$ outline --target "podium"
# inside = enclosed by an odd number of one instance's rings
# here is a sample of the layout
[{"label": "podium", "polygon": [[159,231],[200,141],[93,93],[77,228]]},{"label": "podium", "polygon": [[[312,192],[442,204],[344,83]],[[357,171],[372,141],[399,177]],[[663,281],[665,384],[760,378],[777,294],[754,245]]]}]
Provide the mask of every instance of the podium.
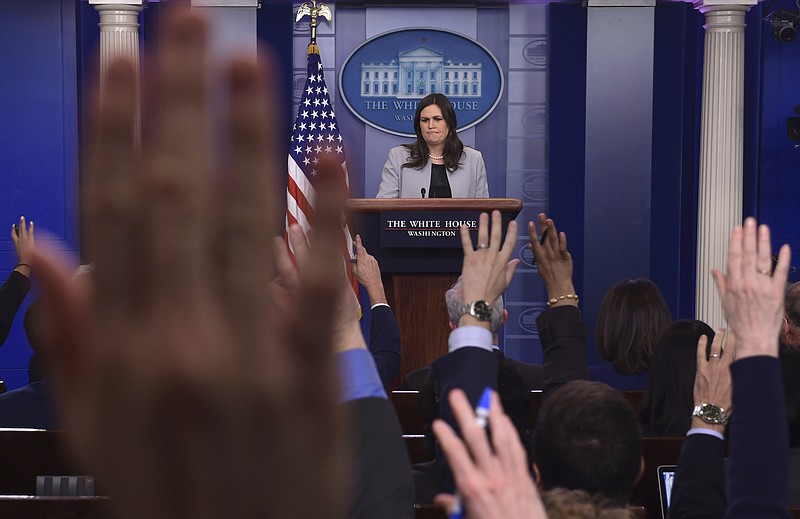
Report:
[{"label": "podium", "polygon": [[431,364],[434,360],[447,352],[447,341],[450,330],[444,295],[461,273],[463,258],[458,224],[464,222],[476,230],[471,232],[474,242],[477,235],[477,224],[480,213],[498,210],[502,213],[504,234],[509,221],[515,219],[523,206],[519,199],[494,198],[490,199],[349,199],[346,208],[351,232],[360,234],[366,249],[379,261],[388,300],[395,313],[401,333],[402,353],[400,380],[413,370]]}]

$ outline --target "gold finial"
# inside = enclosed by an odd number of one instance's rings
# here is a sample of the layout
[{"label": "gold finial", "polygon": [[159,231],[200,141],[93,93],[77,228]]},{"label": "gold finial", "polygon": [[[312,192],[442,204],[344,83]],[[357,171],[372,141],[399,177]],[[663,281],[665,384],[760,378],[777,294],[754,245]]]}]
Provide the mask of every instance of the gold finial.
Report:
[{"label": "gold finial", "polygon": [[308,54],[319,53],[319,49],[316,43],[316,29],[318,25],[318,21],[319,17],[327,19],[329,23],[332,22],[332,14],[330,9],[327,5],[316,0],[311,0],[311,2],[306,2],[301,5],[297,12],[295,22],[298,22],[306,16],[311,16],[310,26],[311,28],[311,40],[308,47]]}]

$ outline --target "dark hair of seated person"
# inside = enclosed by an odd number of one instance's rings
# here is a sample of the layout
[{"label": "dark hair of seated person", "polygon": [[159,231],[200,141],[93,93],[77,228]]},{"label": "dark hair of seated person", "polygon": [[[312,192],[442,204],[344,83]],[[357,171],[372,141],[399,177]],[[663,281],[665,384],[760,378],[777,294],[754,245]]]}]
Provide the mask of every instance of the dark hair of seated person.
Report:
[{"label": "dark hair of seated person", "polygon": [[672,322],[669,309],[657,286],[652,281],[645,279],[631,279],[621,281],[612,286],[605,295],[599,307],[596,323],[596,343],[598,351],[605,360],[611,362],[616,370],[624,374],[639,374],[648,372],[653,354],[654,344],[658,336]]},{"label": "dark hair of seated person", "polygon": [[715,334],[714,330],[704,322],[697,320],[680,320],[667,327],[657,340],[653,359],[651,363],[648,384],[640,408],[640,420],[644,436],[684,436],[690,428],[692,410],[695,404],[693,392],[696,369],[697,344],[702,334],[708,338],[708,346],[713,341]]},{"label": "dark hair of seated person", "polygon": [[574,380],[558,389],[543,402],[534,436],[533,454],[545,491],[557,487],[581,490],[607,498],[612,505],[626,506],[640,473],[642,449],[642,441],[638,421],[626,399],[616,390],[600,382]]}]

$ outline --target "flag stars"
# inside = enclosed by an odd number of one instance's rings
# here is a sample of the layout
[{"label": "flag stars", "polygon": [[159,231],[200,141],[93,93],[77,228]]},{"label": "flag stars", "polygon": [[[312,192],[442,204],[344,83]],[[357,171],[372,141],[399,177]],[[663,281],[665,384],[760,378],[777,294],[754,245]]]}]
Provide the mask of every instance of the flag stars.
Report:
[{"label": "flag stars", "polygon": [[306,110],[305,110],[301,113],[301,117],[304,119],[308,118],[309,112]]},{"label": "flag stars", "polygon": [[307,97],[303,102],[304,106],[309,107],[311,103],[309,99]]},{"label": "flag stars", "polygon": [[315,149],[316,153],[320,153],[322,151],[322,147],[318,145]]},{"label": "flag stars", "polygon": [[306,149],[306,153],[309,154],[312,152],[312,148],[311,146],[307,146]]},{"label": "flag stars", "polygon": [[317,123],[313,122],[311,122],[309,126],[310,130],[312,131],[316,130],[317,126]]},{"label": "flag stars", "polygon": [[303,142],[305,140],[305,136],[301,133],[302,134],[298,134],[297,138],[298,142]]},{"label": "flag stars", "polygon": [[298,147],[295,148],[295,153],[298,154],[302,153],[302,148],[298,146]]},{"label": "flag stars", "polygon": [[335,139],[333,135],[332,134],[328,134],[327,139],[328,142],[333,142]]},{"label": "flag stars", "polygon": [[342,154],[343,152],[343,147],[341,146],[337,146],[336,149],[336,153],[338,154]]},{"label": "flag stars", "polygon": [[321,94],[322,90],[322,88],[318,86],[319,87],[316,87],[315,91],[317,95]]},{"label": "flag stars", "polygon": [[300,129],[301,131],[305,131],[306,129],[306,125],[305,123],[301,123],[300,125]]},{"label": "flag stars", "polygon": [[306,89],[306,93],[309,95],[312,95],[314,92],[314,88],[310,86]]},{"label": "flag stars", "polygon": [[[317,111],[315,110],[311,112],[312,118],[317,118],[319,115]],[[307,100],[306,98],[306,102],[309,102],[308,98]]]},{"label": "flag stars", "polygon": [[330,146],[326,146],[325,148],[325,152],[327,153],[331,153],[332,151],[332,147]]},{"label": "flag stars", "polygon": [[314,157],[313,161],[315,165],[316,166],[319,162],[320,161],[318,157]]},{"label": "flag stars", "polygon": [[303,161],[304,165],[309,165],[311,161],[310,161],[308,157],[305,157]]},{"label": "flag stars", "polygon": [[328,125],[329,130],[331,130],[332,131],[336,129],[336,125],[332,120]]},{"label": "flag stars", "polygon": [[322,101],[322,105],[326,107],[330,104],[329,103],[327,98],[323,98]]},{"label": "flag stars", "polygon": [[313,102],[314,106],[319,106],[320,104],[320,100],[317,98],[315,98]]},{"label": "flag stars", "polygon": [[318,142],[322,142],[324,139],[323,135],[322,134],[318,134],[316,137],[316,139]]},{"label": "flag stars", "polygon": [[321,117],[324,119],[328,118],[329,114],[327,112],[323,111],[322,113],[321,111]]},{"label": "flag stars", "polygon": [[312,169],[310,173],[313,176],[311,177],[315,177],[317,175],[317,171],[316,169]]}]

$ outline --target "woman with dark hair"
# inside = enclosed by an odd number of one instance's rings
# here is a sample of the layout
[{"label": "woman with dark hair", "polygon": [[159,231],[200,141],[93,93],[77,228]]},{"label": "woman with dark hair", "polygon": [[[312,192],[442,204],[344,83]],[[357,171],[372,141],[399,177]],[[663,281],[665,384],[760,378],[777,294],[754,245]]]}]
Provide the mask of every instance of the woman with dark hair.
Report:
[{"label": "woman with dark hair", "polygon": [[417,138],[415,142],[392,148],[382,172],[382,180],[376,198],[489,198],[488,187],[485,165],[481,153],[474,149],[464,146],[456,133],[457,121],[453,105],[444,94],[435,93],[427,96],[419,102],[414,119],[414,128]]},{"label": "woman with dark hair", "polygon": [[642,425],[642,433],[646,436],[684,436],[690,428],[694,404],[693,390],[697,360],[697,351],[699,338],[705,334],[710,345],[713,341],[715,334],[714,330],[704,322],[697,320],[681,320],[670,325],[657,340],[646,391],[641,404],[639,417]]},{"label": "woman with dark hair", "polygon": [[658,288],[652,281],[645,279],[633,279],[620,281],[610,288],[604,297],[599,309],[596,324],[596,345],[601,356],[609,362],[589,368],[589,379],[603,382],[619,390],[641,390],[645,388],[656,339],[671,322],[670,312]]}]

